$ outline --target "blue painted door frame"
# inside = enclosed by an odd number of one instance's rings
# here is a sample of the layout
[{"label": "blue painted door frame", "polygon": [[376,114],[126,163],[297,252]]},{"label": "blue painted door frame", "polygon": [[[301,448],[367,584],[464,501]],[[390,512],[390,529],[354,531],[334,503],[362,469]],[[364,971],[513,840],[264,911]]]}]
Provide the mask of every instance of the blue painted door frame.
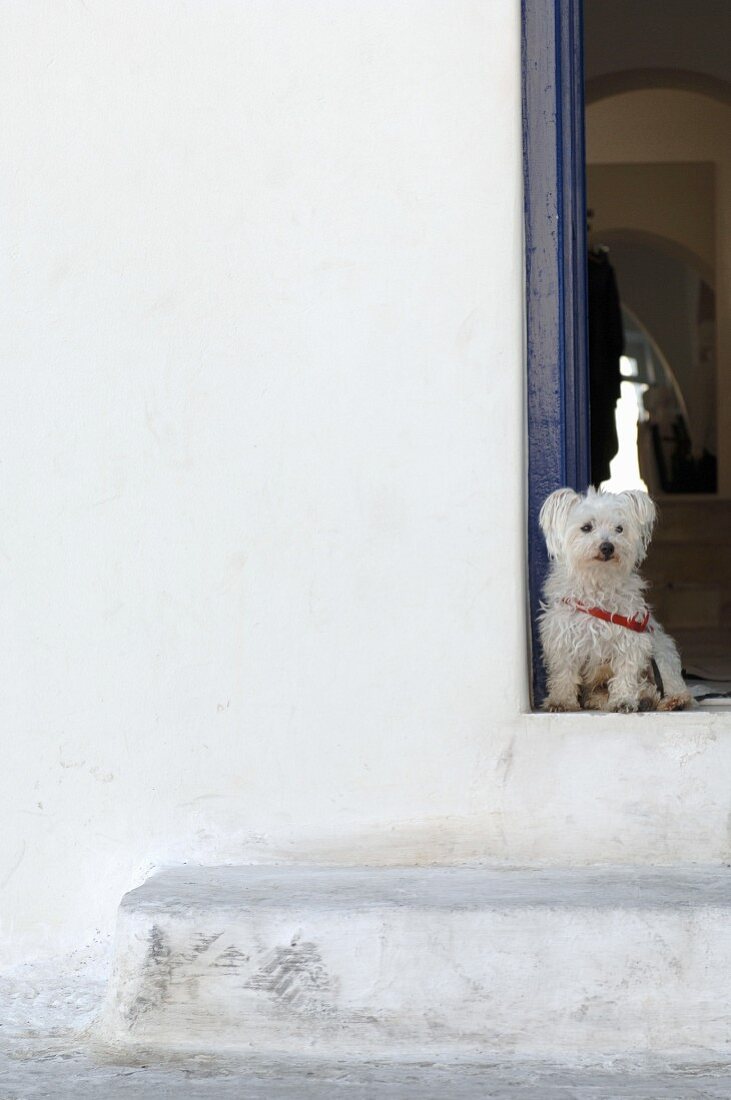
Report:
[{"label": "blue painted door frame", "polygon": [[537,518],[543,499],[561,485],[585,490],[590,474],[586,300],[586,225],[582,0],[522,0],[523,143],[526,299],[528,473],[528,556],[534,705],[540,705],[546,691],[536,629],[536,619],[547,562],[545,546]]}]

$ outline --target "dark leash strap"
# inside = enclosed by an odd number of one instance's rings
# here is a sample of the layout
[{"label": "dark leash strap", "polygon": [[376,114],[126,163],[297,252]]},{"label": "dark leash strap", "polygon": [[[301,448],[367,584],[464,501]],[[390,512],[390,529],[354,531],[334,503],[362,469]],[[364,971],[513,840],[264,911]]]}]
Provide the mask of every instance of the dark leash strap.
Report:
[{"label": "dark leash strap", "polygon": [[654,658],[651,658],[650,661],[656,686],[660,694],[661,698],[665,696],[665,692],[662,677],[657,664]]}]

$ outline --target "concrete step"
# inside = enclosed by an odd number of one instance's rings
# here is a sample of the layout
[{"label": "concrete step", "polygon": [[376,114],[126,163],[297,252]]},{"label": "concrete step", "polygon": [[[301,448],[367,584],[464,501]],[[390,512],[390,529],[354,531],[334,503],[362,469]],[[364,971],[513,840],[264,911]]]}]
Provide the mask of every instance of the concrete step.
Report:
[{"label": "concrete step", "polygon": [[648,592],[648,599],[658,620],[670,632],[682,628],[717,628],[723,624],[723,615],[727,600],[721,587],[717,584],[683,583],[653,583]]},{"label": "concrete step", "polygon": [[731,1067],[723,1065],[633,1063],[584,1065],[505,1059],[486,1063],[442,1061],[414,1063],[402,1062],[330,1061],[308,1058],[233,1058],[220,1055],[172,1057],[146,1052],[132,1059],[99,1056],[67,1044],[63,1050],[54,1049],[52,1037],[40,1036],[40,1041],[7,1051],[0,1046],[1,1100],[247,1100],[728,1100],[731,1095]]},{"label": "concrete step", "polygon": [[731,540],[725,545],[720,546],[709,542],[696,543],[689,540],[681,542],[658,543],[651,546],[643,572],[655,584],[667,582],[683,583],[694,582],[719,584],[731,589]]},{"label": "concrete step", "polygon": [[731,872],[725,868],[615,868],[518,870],[471,867],[391,869],[233,867],[187,867],[161,872],[123,899],[119,915],[115,966],[98,1035],[107,1043],[198,1052],[219,1051],[371,1057],[479,1057],[506,1054],[536,1057],[565,1055],[731,1051]]},{"label": "concrete step", "polygon": [[687,628],[723,629],[731,627],[731,587],[710,582],[708,583],[667,583],[653,584],[648,591],[648,599],[659,621],[671,632]]},{"label": "concrete step", "polygon": [[697,630],[680,628],[674,633],[684,666],[692,677],[699,675],[707,680],[721,683],[731,680],[731,629],[724,627],[716,630],[708,629]]},{"label": "concrete step", "polygon": [[649,597],[658,617],[668,629],[707,627],[717,627],[731,621],[731,501],[700,497],[680,500],[664,499],[659,503],[659,521],[642,572],[649,584]]},{"label": "concrete step", "polygon": [[731,544],[731,500],[719,500],[713,497],[700,496],[692,499],[675,500],[670,497],[665,497],[657,501],[658,511],[658,522],[652,541],[678,541],[694,540],[698,543],[710,542]]}]

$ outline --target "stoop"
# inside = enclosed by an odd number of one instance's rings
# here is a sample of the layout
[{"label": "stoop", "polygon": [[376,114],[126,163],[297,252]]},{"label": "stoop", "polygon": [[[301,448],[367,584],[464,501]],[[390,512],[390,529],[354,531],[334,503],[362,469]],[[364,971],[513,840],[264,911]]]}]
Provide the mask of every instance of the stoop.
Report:
[{"label": "stoop", "polygon": [[476,1057],[503,1054],[549,1056],[679,1052],[699,1058],[731,1052],[731,872],[720,868],[491,869],[476,866],[397,869],[227,866],[179,868],[158,873],[123,899],[119,916],[114,970],[100,1027],[105,1042],[182,1050],[371,1057]]}]

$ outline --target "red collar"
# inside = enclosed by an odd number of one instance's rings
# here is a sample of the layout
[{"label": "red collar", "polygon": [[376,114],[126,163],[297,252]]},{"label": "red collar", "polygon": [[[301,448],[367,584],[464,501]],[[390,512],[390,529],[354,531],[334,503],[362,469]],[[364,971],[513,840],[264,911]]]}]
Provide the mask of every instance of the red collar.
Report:
[{"label": "red collar", "polygon": [[577,601],[569,598],[564,601],[578,610],[594,617],[623,627],[638,633],[643,633],[648,630],[653,633],[653,628],[649,626],[650,610],[646,610],[644,616],[630,619],[617,613],[612,613],[597,606],[589,607]]}]

